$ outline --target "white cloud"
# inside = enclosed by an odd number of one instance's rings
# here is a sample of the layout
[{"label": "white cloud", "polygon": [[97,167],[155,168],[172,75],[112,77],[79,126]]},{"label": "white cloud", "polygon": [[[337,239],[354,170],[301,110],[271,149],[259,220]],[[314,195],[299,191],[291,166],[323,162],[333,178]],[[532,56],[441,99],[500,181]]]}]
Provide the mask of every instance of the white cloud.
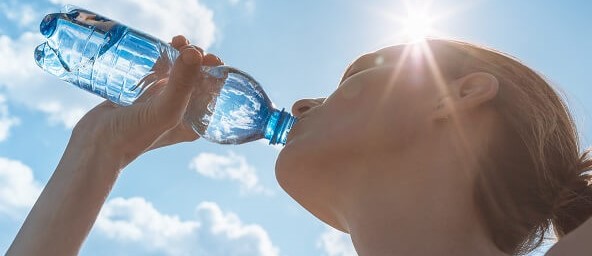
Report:
[{"label": "white cloud", "polygon": [[238,216],[232,212],[224,213],[216,203],[210,202],[203,202],[197,207],[200,214],[200,219],[204,220],[204,229],[209,229],[210,234],[215,236],[217,241],[211,240],[212,244],[216,247],[215,251],[212,255],[253,255],[270,256],[279,255],[279,249],[273,245],[266,231],[261,226],[254,224],[250,224],[246,225],[242,223]]},{"label": "white cloud", "polygon": [[0,214],[6,214],[14,218],[24,217],[24,215],[32,206],[35,202],[41,191],[41,186],[34,180],[32,171],[29,167],[18,161],[0,157]]},{"label": "white cloud", "polygon": [[200,174],[207,177],[220,180],[226,179],[240,182],[241,192],[251,192],[268,194],[272,193],[259,184],[259,180],[254,167],[248,164],[245,158],[230,151],[228,155],[221,155],[210,153],[201,153],[197,156],[193,158],[189,165],[189,168],[194,170]]},{"label": "white cloud", "polygon": [[[8,100],[21,103],[30,108],[44,112],[52,124],[62,124],[68,128],[72,128],[83,115],[94,106],[103,100],[89,93],[85,93],[71,85],[61,81],[55,77],[46,73],[36,66],[33,56],[33,52],[36,46],[45,40],[38,32],[24,32],[17,38],[12,38],[6,35],[0,35],[0,87],[4,87],[6,95]],[[176,34],[185,34],[193,43],[205,48],[209,47],[215,40],[216,27],[213,21],[213,12],[197,0],[188,0],[170,1],[165,4],[159,0],[148,0],[144,1],[134,0],[104,0],[100,1],[88,0],[51,0],[57,4],[70,3],[80,5],[118,20],[168,41]],[[30,25],[39,15],[33,11],[30,5],[24,4],[17,5],[12,3],[0,3],[0,13],[22,25]]]},{"label": "white cloud", "polygon": [[19,124],[19,119],[10,115],[8,111],[8,108],[5,103],[5,97],[2,95],[0,95],[0,142],[4,141],[9,135],[10,133],[10,129],[14,126]]},{"label": "white cloud", "polygon": [[358,256],[352,243],[349,235],[333,228],[327,227],[326,231],[320,235],[321,236],[317,242],[317,247],[322,248],[326,256]]},{"label": "white cloud", "polygon": [[126,242],[139,242],[146,246],[152,250],[161,250],[165,252],[169,255],[183,255],[192,241],[188,241],[200,226],[199,222],[193,221],[181,221],[178,216],[172,216],[160,213],[152,205],[143,198],[134,197],[129,199],[116,198],[109,201],[104,205],[96,222],[96,228],[101,231],[108,237],[117,241]]},{"label": "white cloud", "polygon": [[33,51],[38,44],[42,42],[44,38],[37,33],[25,32],[17,40],[4,35],[0,35],[0,59],[9,61],[0,61],[0,86],[4,87],[6,95],[8,100],[21,103],[30,108],[41,111],[48,114],[49,120],[55,124],[62,124],[69,128],[73,127],[80,118],[91,108],[100,102],[101,99],[89,93],[84,92],[74,86],[61,81],[57,78],[42,71],[35,63],[33,56]]},{"label": "white cloud", "polygon": [[155,36],[167,42],[174,36],[180,34],[185,35],[192,43],[205,49],[211,46],[215,39],[216,27],[213,20],[214,12],[198,0],[177,0],[173,1],[151,0],[103,0],[99,1],[93,0],[51,0],[52,3],[59,4],[73,4],[105,16],[112,19]]},{"label": "white cloud", "polygon": [[279,251],[272,243],[267,233],[261,226],[254,224],[243,224],[237,215],[231,212],[224,213],[216,203],[210,202],[203,202],[197,208],[197,218],[193,220],[182,220],[177,216],[160,213],[157,209],[143,198],[136,197],[127,199],[121,198],[112,199],[105,204],[96,223],[96,228],[107,237],[124,244],[133,243],[139,244],[150,251],[167,255],[250,255],[273,256],[278,255]]}]

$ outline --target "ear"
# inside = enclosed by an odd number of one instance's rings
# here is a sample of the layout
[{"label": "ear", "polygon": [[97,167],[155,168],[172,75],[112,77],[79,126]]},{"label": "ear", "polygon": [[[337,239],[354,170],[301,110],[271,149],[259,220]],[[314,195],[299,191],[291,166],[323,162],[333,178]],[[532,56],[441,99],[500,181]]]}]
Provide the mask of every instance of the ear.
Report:
[{"label": "ear", "polygon": [[453,81],[450,85],[449,95],[441,98],[437,105],[435,114],[436,118],[446,118],[453,115],[453,114],[474,109],[492,100],[497,96],[499,89],[499,83],[497,78],[491,74],[486,72],[473,72]]}]

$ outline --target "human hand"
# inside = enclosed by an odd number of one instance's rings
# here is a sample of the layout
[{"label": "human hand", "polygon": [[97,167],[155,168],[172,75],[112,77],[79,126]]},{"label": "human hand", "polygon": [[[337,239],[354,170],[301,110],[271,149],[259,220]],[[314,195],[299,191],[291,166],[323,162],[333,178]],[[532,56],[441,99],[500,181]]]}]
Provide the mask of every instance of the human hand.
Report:
[{"label": "human hand", "polygon": [[[203,55],[203,51],[198,47],[193,46],[182,36],[178,36],[172,39],[172,46],[180,52],[169,77],[158,82],[150,88],[133,105],[125,107],[118,106],[109,101],[104,101],[86,114],[79,122],[74,129],[71,141],[76,144],[80,143],[97,147],[121,168],[143,153],[149,150],[181,142],[197,140],[199,136],[189,127],[182,120],[192,94],[198,94],[212,91],[209,83],[200,83],[202,65],[213,66],[223,64],[218,57],[211,54]],[[204,108],[212,97],[203,97],[193,97],[193,102],[196,98],[203,102]]]}]

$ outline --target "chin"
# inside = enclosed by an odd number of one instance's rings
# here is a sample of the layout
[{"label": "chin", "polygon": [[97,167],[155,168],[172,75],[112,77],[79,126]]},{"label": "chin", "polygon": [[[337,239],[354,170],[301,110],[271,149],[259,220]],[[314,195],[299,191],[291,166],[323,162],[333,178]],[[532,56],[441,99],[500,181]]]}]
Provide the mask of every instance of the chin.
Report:
[{"label": "chin", "polygon": [[319,161],[326,160],[320,152],[309,150],[300,150],[295,143],[283,148],[276,161],[275,168],[276,179],[281,187],[285,191],[297,202],[312,214],[320,220],[333,227],[347,233],[346,225],[338,222],[339,207],[333,203],[340,201],[336,197],[340,195],[337,192],[337,182],[331,178],[333,174],[325,170],[322,166]]},{"label": "chin", "polygon": [[309,186],[319,181],[311,180],[318,173],[319,162],[323,159],[326,154],[322,152],[320,145],[307,142],[311,140],[308,140],[298,137],[290,141],[283,147],[278,156],[275,165],[276,178],[279,183],[286,192],[291,193],[291,187]]},{"label": "chin", "polygon": [[292,144],[288,143],[280,152],[276,160],[275,167],[275,171],[276,179],[281,187],[290,195],[290,185],[296,177],[294,177],[298,171],[299,165],[294,155],[294,151],[292,148]]}]

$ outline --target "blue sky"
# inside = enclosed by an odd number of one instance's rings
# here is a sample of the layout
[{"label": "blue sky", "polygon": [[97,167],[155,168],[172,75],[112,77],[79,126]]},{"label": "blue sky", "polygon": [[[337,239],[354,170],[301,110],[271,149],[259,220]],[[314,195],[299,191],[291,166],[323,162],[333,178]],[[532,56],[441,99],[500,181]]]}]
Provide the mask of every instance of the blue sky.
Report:
[{"label": "blue sky", "polygon": [[[355,1],[184,0],[173,1],[93,0],[1,0],[0,5],[0,251],[6,250],[39,192],[52,173],[68,140],[72,127],[81,115],[100,100],[42,72],[34,63],[32,54],[34,47],[43,41],[37,27],[44,14],[58,11],[63,3],[72,3],[95,11],[167,40],[173,35],[182,34],[220,56],[227,64],[240,68],[258,79],[277,106],[289,108],[295,100],[307,97],[321,97],[333,92],[345,67],[360,54],[403,41],[401,25],[391,18],[405,16],[403,2],[382,0]],[[355,255],[347,236],[326,227],[289,198],[275,182],[274,165],[279,149],[259,142],[236,146],[225,146],[198,141],[157,150],[146,154],[125,169],[82,250],[81,255],[318,255],[336,256]],[[589,70],[592,65],[592,32],[591,24],[592,3],[584,1],[527,1],[493,0],[461,1],[443,0],[433,2],[429,12],[439,17],[433,28],[440,35],[486,45],[511,54],[541,73],[564,91],[575,114],[585,146],[592,145],[592,101],[590,97],[592,82]]]}]

